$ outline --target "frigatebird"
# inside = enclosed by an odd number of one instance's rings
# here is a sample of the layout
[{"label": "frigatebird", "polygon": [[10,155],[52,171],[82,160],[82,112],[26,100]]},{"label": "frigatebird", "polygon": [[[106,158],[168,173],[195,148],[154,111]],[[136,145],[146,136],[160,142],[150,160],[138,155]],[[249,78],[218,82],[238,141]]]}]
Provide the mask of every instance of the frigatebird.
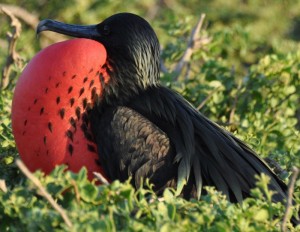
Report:
[{"label": "frigatebird", "polygon": [[[100,162],[104,174],[110,180],[119,180],[124,181],[132,176],[132,183],[135,187],[139,187],[142,179],[148,178],[154,186],[154,190],[160,194],[167,187],[176,188],[179,193],[186,198],[199,197],[204,193],[203,186],[213,186],[227,196],[228,200],[235,202],[240,202],[250,195],[251,189],[256,186],[256,175],[264,174],[270,177],[269,188],[275,192],[273,202],[284,202],[287,197],[287,185],[279,179],[262,159],[242,141],[200,113],[186,100],[179,94],[173,90],[163,86],[160,82],[160,47],[158,39],[154,31],[148,22],[139,16],[129,13],[118,13],[95,25],[85,26],[67,24],[48,19],[41,21],[37,28],[37,33],[44,31],[52,31],[74,37],[90,39],[104,46],[107,56],[103,65],[96,74],[102,89],[101,94],[92,93],[92,105],[84,109],[82,116],[82,126],[76,129],[82,131],[86,139],[96,144]],[[74,148],[67,147],[71,156]],[[83,77],[74,80],[82,81]],[[61,82],[65,81],[63,76]]]}]

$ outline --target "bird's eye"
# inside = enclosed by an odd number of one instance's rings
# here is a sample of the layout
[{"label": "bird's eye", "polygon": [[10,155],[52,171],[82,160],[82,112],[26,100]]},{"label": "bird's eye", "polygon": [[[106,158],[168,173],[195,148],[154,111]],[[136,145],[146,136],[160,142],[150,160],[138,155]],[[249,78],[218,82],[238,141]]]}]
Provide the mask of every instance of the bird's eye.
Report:
[{"label": "bird's eye", "polygon": [[103,28],[103,34],[105,35],[109,35],[110,33],[110,27],[107,25],[106,24]]}]

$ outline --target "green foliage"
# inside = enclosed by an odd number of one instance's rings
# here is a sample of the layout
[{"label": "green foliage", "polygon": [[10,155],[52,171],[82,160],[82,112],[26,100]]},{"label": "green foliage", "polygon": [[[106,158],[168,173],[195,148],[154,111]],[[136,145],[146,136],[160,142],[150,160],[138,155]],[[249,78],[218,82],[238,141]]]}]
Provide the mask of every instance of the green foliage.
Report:
[{"label": "green foliage", "polygon": [[4,179],[4,180],[8,181],[9,185],[13,185],[13,184],[17,183],[20,177],[19,172],[14,163],[14,159],[18,156],[14,140],[12,133],[11,125],[10,112],[12,95],[12,91],[1,91],[0,94],[0,171],[0,179]]},{"label": "green foliage", "polygon": [[[267,187],[268,179],[265,175],[258,179],[258,187],[252,191],[255,199],[247,199],[241,205],[229,203],[223,195],[211,188],[207,188],[208,195],[202,197],[201,201],[193,200],[189,201],[175,197],[175,192],[171,189],[166,189],[162,197],[158,198],[147,183],[145,188],[141,188],[135,191],[128,181],[124,183],[116,181],[107,186],[96,186],[87,180],[87,172],[84,168],[77,174],[63,171],[65,167],[57,167],[51,175],[45,177],[40,173],[35,174],[49,193],[66,211],[73,225],[71,231],[93,231],[97,230],[110,231],[168,231],[172,230],[183,231],[279,231],[278,224],[283,212],[283,206],[279,203],[275,204],[271,202],[271,193]],[[25,184],[11,189],[6,193],[0,192],[0,231],[62,231],[69,230],[59,213],[40,195],[30,180],[26,180]]]},{"label": "green foliage", "polygon": [[[168,71],[161,74],[163,83],[178,91],[205,115],[230,131],[247,143],[263,157],[268,157],[278,162],[283,169],[290,170],[292,166],[300,166],[300,145],[299,141],[300,115],[300,80],[299,76],[300,64],[299,42],[300,38],[300,0],[280,0],[250,0],[246,1],[230,0],[198,1],[194,0],[142,1],[93,1],[36,1],[4,0],[3,3],[14,4],[22,7],[41,18],[53,18],[70,23],[95,24],[113,13],[127,11],[136,13],[150,20],[162,44],[162,60]],[[279,231],[279,224],[283,215],[284,205],[271,203],[270,198],[272,194],[267,188],[268,177],[260,177],[252,198],[247,199],[240,205],[229,203],[222,195],[211,188],[207,189],[208,195],[201,197],[201,201],[192,200],[188,201],[175,197],[174,190],[166,189],[162,198],[158,199],[149,186],[135,191],[128,182],[124,183],[115,182],[106,186],[98,186],[86,180],[86,172],[84,168],[77,174],[64,171],[64,167],[58,167],[52,174],[46,177],[39,172],[35,174],[50,194],[65,210],[73,225],[73,231],[93,231],[97,230],[110,231],[122,230],[135,231],[171,231]],[[12,133],[10,115],[13,90],[18,76],[22,70],[14,65],[10,78],[10,85],[4,90],[0,90],[0,179],[4,179],[8,188],[6,194],[0,190],[0,231],[65,231],[69,229],[57,211],[39,194],[32,182],[21,175],[14,162],[18,155]],[[193,27],[201,13],[206,13],[206,20],[200,35],[204,37],[210,37],[212,41],[194,52],[190,60],[177,79],[172,71],[184,53]],[[21,20],[23,26],[16,50],[25,63],[40,49],[51,42],[42,36],[39,40],[35,39],[35,31]],[[0,68],[5,65],[7,54],[6,32],[11,31],[10,22],[6,16],[0,14]],[[300,208],[300,179],[295,185],[295,197],[296,207]],[[280,176],[287,182],[289,172]]]}]

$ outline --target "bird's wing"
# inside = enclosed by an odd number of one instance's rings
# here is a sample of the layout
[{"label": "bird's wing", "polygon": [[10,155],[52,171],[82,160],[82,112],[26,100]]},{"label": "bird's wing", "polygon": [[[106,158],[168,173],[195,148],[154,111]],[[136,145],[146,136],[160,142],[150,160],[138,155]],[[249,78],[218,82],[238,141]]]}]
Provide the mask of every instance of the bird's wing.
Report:
[{"label": "bird's wing", "polygon": [[254,175],[266,174],[271,177],[269,188],[277,192],[273,197],[275,201],[283,201],[286,196],[286,186],[256,154],[248,146],[228,132],[209,120],[201,114],[182,97],[178,94],[171,90],[163,87],[154,87],[140,94],[140,97],[128,103],[128,107],[135,110],[153,123],[168,135],[171,143],[174,144],[175,155],[174,161],[178,163],[178,187],[182,188],[181,184],[192,178],[192,183],[197,191],[198,198],[201,193],[202,187],[207,185],[214,186],[221,191],[232,201],[240,201],[250,195],[251,188],[255,187],[256,180]]},{"label": "bird's wing", "polygon": [[122,181],[127,180],[131,175],[133,184],[138,188],[140,184],[140,178],[149,178],[151,182],[155,184],[154,191],[161,192],[167,185],[171,186],[175,179],[178,165],[174,164],[174,153],[169,139],[164,132],[151,122],[141,115],[130,108],[118,106],[116,107],[107,108],[102,115],[96,109],[91,112],[91,125],[98,148],[100,156],[100,160],[107,176],[113,180],[118,179]]}]

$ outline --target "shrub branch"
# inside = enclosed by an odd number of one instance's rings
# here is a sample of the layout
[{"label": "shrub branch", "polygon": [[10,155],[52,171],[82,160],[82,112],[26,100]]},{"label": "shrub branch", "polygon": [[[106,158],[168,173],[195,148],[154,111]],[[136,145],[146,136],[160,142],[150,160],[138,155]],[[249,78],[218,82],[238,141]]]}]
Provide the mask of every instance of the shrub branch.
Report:
[{"label": "shrub branch", "polygon": [[[39,22],[40,21],[38,16],[33,13],[28,11],[21,7],[15,5],[7,4],[1,4],[0,2],[0,8],[4,8],[8,10],[10,12],[17,18],[35,30]],[[50,41],[55,43],[56,42],[64,40],[68,37],[65,36],[60,34],[44,33],[41,35]]]},{"label": "shrub branch", "polygon": [[42,185],[40,181],[31,173],[21,160],[17,159],[19,160],[16,160],[16,164],[26,177],[32,181],[32,182],[37,188],[40,192],[40,195],[44,197],[51,205],[61,216],[66,224],[69,228],[72,228],[72,223],[68,217],[64,209],[56,203],[56,202],[52,197],[46,190]]},{"label": "shrub branch", "polygon": [[99,180],[101,184],[106,185],[110,184],[109,183],[109,182],[101,173],[97,172],[93,172],[94,176],[98,179],[96,180]]},{"label": "shrub branch", "polygon": [[286,207],[283,219],[281,225],[281,230],[282,232],[286,232],[287,230],[286,225],[290,211],[292,206],[292,202],[294,190],[296,180],[299,173],[299,169],[297,167],[293,167],[292,170],[292,174],[289,182],[288,189],[288,196],[286,204]]},{"label": "shrub branch", "polygon": [[5,193],[8,191],[7,188],[5,181],[6,180],[0,179],[0,190]]},{"label": "shrub branch", "polygon": [[231,110],[230,111],[229,119],[228,124],[230,125],[234,124],[234,119],[236,108],[237,108],[238,98],[242,88],[242,82],[239,82],[237,89],[237,93],[236,93],[233,101]]},{"label": "shrub branch", "polygon": [[191,34],[187,47],[182,57],[175,67],[173,72],[176,74],[176,78],[174,79],[177,79],[182,71],[184,66],[190,61],[192,55],[195,50],[200,48],[203,44],[206,44],[210,42],[211,38],[201,38],[200,36],[200,32],[202,28],[204,20],[206,15],[205,14],[201,14],[200,18],[197,23]]},{"label": "shrub branch", "polygon": [[212,98],[214,94],[218,92],[220,89],[220,87],[216,87],[218,88],[213,89],[207,96],[198,106],[196,109],[199,111],[203,108],[210,98]]},{"label": "shrub branch", "polygon": [[0,84],[0,89],[4,89],[8,86],[10,79],[9,77],[11,72],[12,66],[14,64],[18,64],[16,65],[21,66],[21,62],[20,64],[21,59],[19,55],[16,51],[16,43],[18,38],[19,38],[21,31],[21,24],[20,22],[10,11],[3,7],[0,7],[0,11],[2,12],[10,18],[11,22],[12,32],[7,32],[8,44],[8,56],[7,56],[5,64],[2,70],[2,76]]}]

